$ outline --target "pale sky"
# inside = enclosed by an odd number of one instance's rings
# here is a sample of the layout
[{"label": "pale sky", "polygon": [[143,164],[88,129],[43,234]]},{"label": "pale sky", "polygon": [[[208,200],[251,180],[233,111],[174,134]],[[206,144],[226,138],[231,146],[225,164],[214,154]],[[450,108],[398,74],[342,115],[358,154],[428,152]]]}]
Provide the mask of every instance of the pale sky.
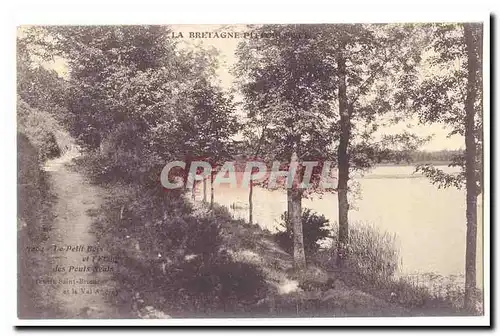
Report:
[{"label": "pale sky", "polygon": [[[238,44],[244,38],[197,38],[193,37],[193,33],[212,32],[236,32],[243,33],[246,29],[246,25],[170,25],[181,47],[190,48],[198,45],[208,48],[212,47],[217,49],[220,54],[220,67],[218,71],[218,75],[221,85],[226,89],[230,89],[235,79],[229,70],[233,67],[236,61],[235,52]],[[392,126],[383,130],[385,134],[396,133],[406,130],[415,133],[420,136],[425,136],[434,135],[433,139],[419,149],[426,150],[457,149],[464,148],[465,146],[463,137],[455,135],[451,137],[446,137],[451,130],[443,125],[438,124],[430,125],[419,125],[416,121],[406,122]],[[54,62],[44,65],[55,70],[62,76],[67,75],[67,67],[63,59],[56,59]],[[181,33],[184,37],[179,37]],[[411,128],[407,127],[411,124]]]}]

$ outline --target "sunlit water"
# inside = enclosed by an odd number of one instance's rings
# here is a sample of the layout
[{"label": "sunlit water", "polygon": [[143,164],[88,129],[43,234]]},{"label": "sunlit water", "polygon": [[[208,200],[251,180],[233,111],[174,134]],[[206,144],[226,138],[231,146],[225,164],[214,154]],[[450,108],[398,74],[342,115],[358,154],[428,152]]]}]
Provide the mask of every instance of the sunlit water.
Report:
[{"label": "sunlit water", "polygon": [[[363,176],[356,177],[358,191],[349,215],[352,227],[362,222],[375,226],[379,230],[395,234],[400,251],[401,261],[400,273],[407,274],[433,272],[446,276],[464,274],[466,222],[465,217],[465,191],[453,188],[439,189],[426,178],[418,174],[414,174],[414,166],[379,166]],[[256,187],[254,191],[254,222],[271,231],[277,230],[280,216],[287,209],[286,192],[282,190],[269,190]],[[215,201],[229,208],[234,217],[248,220],[248,189],[223,186],[215,186]],[[303,200],[303,206],[322,214],[332,221],[336,221],[338,216],[337,195],[332,193]],[[478,286],[481,282],[481,240],[478,238]],[[482,236],[482,224],[478,224],[478,237]],[[449,167],[440,167],[450,172]],[[482,216],[478,210],[480,223]]]}]

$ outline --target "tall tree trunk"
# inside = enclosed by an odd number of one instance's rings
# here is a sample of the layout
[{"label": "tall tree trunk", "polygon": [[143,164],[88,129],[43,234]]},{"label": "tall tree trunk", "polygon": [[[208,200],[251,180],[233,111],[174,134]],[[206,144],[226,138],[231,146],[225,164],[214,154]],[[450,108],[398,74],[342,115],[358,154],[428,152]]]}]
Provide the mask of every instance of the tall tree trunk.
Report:
[{"label": "tall tree trunk", "polygon": [[287,226],[286,225],[286,230],[289,232],[293,232],[293,228],[291,224],[291,220],[292,204],[292,190],[288,188],[287,189],[287,218],[284,219],[286,220],[285,222]]},{"label": "tall tree trunk", "polygon": [[250,179],[249,188],[249,193],[248,197],[249,203],[249,223],[252,224],[253,224],[253,184],[251,180]]},{"label": "tall tree trunk", "polygon": [[210,198],[210,209],[214,208],[213,207],[214,201],[214,175],[212,172],[210,175],[210,187],[211,191]]},{"label": "tall tree trunk", "polygon": [[303,230],[301,217],[302,211],[302,191],[298,189],[293,189],[291,195],[291,212],[290,217],[293,230],[294,254],[293,253],[294,258],[295,268],[300,270],[301,269],[305,269],[306,265],[305,253],[303,239]]},{"label": "tall tree trunk", "polygon": [[338,149],[338,209],[339,213],[338,222],[339,227],[338,238],[338,246],[337,265],[340,269],[344,267],[348,251],[349,232],[348,215],[349,207],[347,195],[348,191],[349,167],[348,148],[350,137],[350,110],[346,88],[346,68],[345,59],[341,50],[337,56],[338,86],[338,94],[340,121],[340,137]]},{"label": "tall tree trunk", "polygon": [[[186,185],[190,177],[190,173],[189,175],[191,163],[192,162],[191,155],[188,154],[186,158],[185,157],[186,165],[186,169],[184,169],[183,179],[184,181],[184,185]],[[194,182],[194,175],[193,178],[193,185],[190,190],[186,190],[187,193],[191,193],[190,197],[194,200],[193,196],[194,194],[193,190],[194,188],[195,183]]]},{"label": "tall tree trunk", "polygon": [[[249,203],[249,223],[253,225],[253,186],[252,179],[250,179],[249,183],[249,193],[248,197]],[[267,128],[267,124],[263,129],[260,137],[259,140],[257,148],[254,154],[254,159],[257,159],[258,155],[259,155],[261,146],[263,141],[265,132]],[[250,173],[251,176],[253,173],[253,167]]]},{"label": "tall tree trunk", "polygon": [[203,203],[205,203],[206,205],[207,199],[207,179],[206,176],[203,180]]},{"label": "tall tree trunk", "polygon": [[464,35],[467,54],[467,94],[465,102],[465,110],[466,114],[465,121],[465,139],[466,147],[465,154],[466,196],[466,217],[467,221],[466,244],[465,269],[465,287],[464,308],[469,311],[474,311],[474,294],[476,287],[476,256],[477,224],[477,197],[478,193],[476,181],[476,152],[475,129],[474,125],[475,113],[474,104],[476,100],[476,74],[478,67],[476,56],[476,43],[474,42],[473,29],[472,24],[464,24]]},{"label": "tall tree trunk", "polygon": [[[191,191],[191,196],[193,201],[197,200],[196,199],[196,184],[194,181],[193,184]],[[193,177],[194,179],[194,176]]]},{"label": "tall tree trunk", "polygon": [[[305,269],[306,265],[305,253],[303,239],[302,214],[302,190],[298,189],[298,185],[295,180],[290,191],[287,195],[289,198],[289,203],[290,211],[289,215],[291,226],[293,229],[293,241],[294,251],[293,253],[295,268],[299,270]],[[296,152],[293,152],[291,159],[291,163],[298,162],[298,158]]]}]

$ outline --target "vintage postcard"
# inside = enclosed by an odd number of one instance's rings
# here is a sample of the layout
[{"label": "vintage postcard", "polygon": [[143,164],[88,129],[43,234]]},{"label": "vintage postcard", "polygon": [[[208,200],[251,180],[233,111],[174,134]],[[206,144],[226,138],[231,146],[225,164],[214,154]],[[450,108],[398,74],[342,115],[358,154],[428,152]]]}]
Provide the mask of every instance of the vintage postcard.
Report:
[{"label": "vintage postcard", "polygon": [[154,319],[165,325],[187,318],[296,319],[363,317],[484,316],[489,308],[485,308],[488,226],[483,214],[488,190],[484,170],[489,138],[485,91],[489,73],[485,73],[487,22],[400,22],[394,23],[171,25],[25,25],[17,27],[17,157],[18,317],[20,321],[63,319]]}]

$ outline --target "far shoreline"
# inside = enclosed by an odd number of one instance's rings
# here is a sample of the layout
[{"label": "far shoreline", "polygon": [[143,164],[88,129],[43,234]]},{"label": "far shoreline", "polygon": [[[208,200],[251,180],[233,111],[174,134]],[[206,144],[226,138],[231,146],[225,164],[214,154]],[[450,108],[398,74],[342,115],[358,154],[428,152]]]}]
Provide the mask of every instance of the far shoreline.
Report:
[{"label": "far shoreline", "polygon": [[425,165],[427,164],[435,166],[448,166],[453,162],[449,161],[424,161],[420,162],[413,162],[393,163],[378,163],[373,166],[374,167],[378,167],[382,166],[385,167],[389,167],[393,166],[395,167],[406,166],[410,166]]}]

